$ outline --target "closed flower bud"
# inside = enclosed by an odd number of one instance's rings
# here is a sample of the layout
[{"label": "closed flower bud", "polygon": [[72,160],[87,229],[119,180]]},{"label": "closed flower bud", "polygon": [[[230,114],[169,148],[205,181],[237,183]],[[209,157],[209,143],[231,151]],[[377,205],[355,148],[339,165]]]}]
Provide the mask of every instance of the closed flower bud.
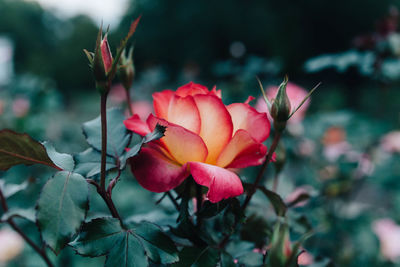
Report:
[{"label": "closed flower bud", "polygon": [[289,120],[291,109],[291,104],[286,92],[286,86],[288,81],[286,77],[285,79],[279,87],[276,97],[273,101],[271,108],[271,115],[274,121],[274,126],[275,130],[279,131],[283,131],[285,129],[288,118]]},{"label": "closed flower bud", "polygon": [[117,73],[118,77],[126,90],[129,90],[132,85],[135,74],[135,68],[133,62],[133,47],[131,47],[127,55],[126,56],[125,49],[122,53],[121,58],[118,64],[118,68]]}]

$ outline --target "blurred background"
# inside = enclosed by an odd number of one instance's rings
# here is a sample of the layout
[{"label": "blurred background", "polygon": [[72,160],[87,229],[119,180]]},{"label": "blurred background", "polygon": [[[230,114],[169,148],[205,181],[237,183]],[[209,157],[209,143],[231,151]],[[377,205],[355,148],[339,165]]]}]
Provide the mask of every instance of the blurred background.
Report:
[{"label": "blurred background", "polygon": [[[146,114],[151,111],[151,94],[156,91],[176,88],[191,81],[222,89],[224,103],[243,102],[250,95],[258,98],[261,94],[256,78],[258,76],[266,88],[279,84],[287,73],[290,81],[307,90],[322,82],[312,97],[306,116],[291,124],[284,141],[287,157],[278,192],[287,198],[297,189],[306,190],[311,197],[306,206],[296,207],[291,214],[293,235],[308,226],[321,229],[303,245],[314,259],[314,264],[330,263],[334,266],[400,266],[400,131],[400,41],[399,18],[400,0],[341,0],[328,2],[317,0],[226,0],[212,1],[176,0],[169,1],[155,0],[88,0],[84,1],[70,0],[0,0],[0,127],[28,133],[38,140],[50,140],[59,151],[70,153],[84,150],[87,146],[81,130],[82,123],[98,116],[99,99],[83,48],[93,51],[99,24],[110,25],[109,40],[113,52],[135,18],[143,15],[133,39],[136,75],[131,92],[135,112]],[[153,207],[144,200],[160,197],[138,187],[127,171],[124,183],[132,183],[135,191],[119,188],[128,196],[140,195],[143,200],[132,204],[132,200],[117,199],[125,214],[145,214]],[[13,260],[3,260],[3,264],[13,266],[40,266],[40,261],[26,245],[23,253]],[[116,80],[109,99],[109,106],[125,107],[123,90]],[[23,181],[31,168],[22,166],[0,175],[8,181]],[[71,250],[60,255],[68,266],[89,266],[90,261],[74,256]],[[270,220],[268,208],[254,207],[254,222]],[[43,173],[35,169],[30,174],[31,182],[39,184]],[[24,193],[33,198],[37,197],[38,189]],[[22,205],[16,196],[14,202]],[[263,223],[257,227],[268,227]]]}]

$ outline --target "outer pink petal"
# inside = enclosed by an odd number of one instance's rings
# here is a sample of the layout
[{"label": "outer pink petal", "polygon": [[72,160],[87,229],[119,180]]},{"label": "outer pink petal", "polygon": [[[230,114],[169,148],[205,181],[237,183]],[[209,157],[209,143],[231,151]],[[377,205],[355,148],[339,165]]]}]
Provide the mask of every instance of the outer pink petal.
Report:
[{"label": "outer pink petal", "polygon": [[168,111],[168,121],[175,124],[179,125],[197,134],[200,132],[201,123],[200,119],[200,115],[198,109],[194,100],[192,96],[181,97],[174,95],[171,99]]},{"label": "outer pink petal", "polygon": [[265,155],[267,150],[266,146],[254,140],[246,130],[239,129],[235,134],[231,140],[221,153],[217,161],[217,165],[222,167],[237,168],[242,168],[250,166],[255,166],[261,164],[264,160]]},{"label": "outer pink petal", "polygon": [[204,186],[208,187],[209,189],[207,196],[211,202],[215,203],[228,198],[235,197],[243,193],[243,187],[241,181],[238,176],[234,173],[226,169],[216,166],[198,162],[189,162],[190,172],[197,183]]},{"label": "outer pink petal", "polygon": [[176,94],[177,95],[181,97],[192,96],[199,94],[207,94],[209,93],[208,88],[200,84],[196,84],[196,83],[191,82],[187,84],[182,86],[177,89]]},{"label": "outer pink petal", "polygon": [[184,164],[189,161],[204,161],[206,158],[208,153],[207,148],[204,142],[201,137],[194,133],[178,125],[172,124],[165,120],[157,118],[151,115],[150,115],[148,119],[148,123],[151,129],[153,129],[157,123],[166,126],[165,136],[160,139],[165,145],[170,154],[175,158],[178,163]]},{"label": "outer pink petal", "polygon": [[112,66],[113,61],[112,56],[108,42],[107,35],[108,34],[106,34],[100,45],[103,62],[105,71],[108,72],[109,72]]},{"label": "outer pink petal", "polygon": [[210,93],[211,94],[212,94],[220,98],[222,98],[222,95],[221,90],[217,90],[216,87],[217,86],[214,86]]},{"label": "outer pink petal", "polygon": [[131,170],[141,186],[150,191],[155,192],[166,192],[178,186],[188,175],[188,173],[186,165],[182,166],[178,165],[170,160],[157,150],[148,147],[144,147],[138,155],[130,159]]},{"label": "outer pink petal", "polygon": [[257,142],[261,142],[265,141],[268,137],[270,133],[270,123],[266,114],[264,113],[260,113],[252,107],[247,104],[243,103],[235,103],[228,106],[227,108],[232,118],[234,129],[234,134],[237,130],[242,129],[247,131]]},{"label": "outer pink petal", "polygon": [[230,140],[232,136],[232,132],[233,128],[231,116],[225,106],[222,102],[221,99],[214,95],[197,95],[193,97],[200,113],[201,121],[201,126],[200,135],[204,141],[207,146],[208,150],[208,155],[206,162],[211,164],[215,164],[218,157],[221,152],[226,145]]},{"label": "outer pink petal", "polygon": [[153,93],[152,98],[153,96],[153,105],[155,113],[156,116],[164,119],[168,119],[168,110],[170,103],[171,99],[175,93],[173,91],[169,90],[163,90],[165,91]]},{"label": "outer pink petal", "polygon": [[125,127],[130,130],[142,136],[144,136],[152,131],[150,129],[147,123],[141,120],[137,114],[134,114],[133,116],[125,120],[124,121]]}]

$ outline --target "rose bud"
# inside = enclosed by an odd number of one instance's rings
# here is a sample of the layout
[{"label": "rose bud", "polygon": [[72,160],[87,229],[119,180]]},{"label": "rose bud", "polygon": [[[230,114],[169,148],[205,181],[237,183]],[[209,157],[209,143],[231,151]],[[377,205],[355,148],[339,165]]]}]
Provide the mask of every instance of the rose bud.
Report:
[{"label": "rose bud", "polygon": [[85,48],[84,51],[89,60],[89,65],[92,69],[96,84],[97,89],[102,93],[108,93],[107,87],[108,89],[109,79],[108,75],[112,65],[112,61],[113,61],[107,38],[107,33],[103,39],[102,34],[102,27],[100,27],[96,42],[95,50],[94,53],[88,52]]},{"label": "rose bud", "polygon": [[271,108],[271,117],[273,118],[274,122],[274,128],[278,131],[280,132],[284,130],[286,126],[287,120],[289,119],[291,110],[291,104],[286,92],[286,88],[288,81],[287,77],[280,85],[275,99],[273,100]]},{"label": "rose bud", "polygon": [[122,52],[120,62],[119,60],[117,73],[118,77],[126,90],[129,90],[132,85],[135,74],[135,68],[133,62],[133,48],[132,46],[129,50],[128,54],[127,56],[125,50]]}]

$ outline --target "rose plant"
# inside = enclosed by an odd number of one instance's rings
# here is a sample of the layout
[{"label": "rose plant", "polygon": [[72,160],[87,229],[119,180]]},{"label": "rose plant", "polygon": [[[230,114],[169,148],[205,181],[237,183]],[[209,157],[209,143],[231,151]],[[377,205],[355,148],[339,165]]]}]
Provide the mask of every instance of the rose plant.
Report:
[{"label": "rose plant", "polygon": [[[132,107],[129,90],[133,83],[134,71],[132,52],[126,53],[125,48],[139,23],[138,19],[131,24],[131,28],[113,56],[108,43],[108,33],[104,37],[101,27],[98,35],[94,52],[85,51],[100,95],[100,117],[83,124],[82,128],[89,148],[82,152],[71,155],[57,152],[52,145],[35,141],[30,136],[5,129],[0,131],[0,170],[5,171],[16,165],[44,165],[58,171],[44,184],[35,209],[19,209],[9,205],[8,200],[13,194],[26,189],[27,184],[16,185],[0,180],[1,222],[9,224],[41,257],[48,266],[54,266],[53,258],[48,255],[47,247],[57,256],[67,245],[84,258],[106,256],[105,266],[238,266],[297,266],[297,258],[300,253],[300,243],[295,243],[289,250],[285,249],[288,233],[286,210],[304,199],[304,194],[286,204],[274,190],[269,190],[261,183],[269,163],[275,161],[275,153],[287,122],[300,107],[306,102],[312,91],[293,107],[286,92],[287,78],[278,88],[273,100],[266,96],[261,86],[268,112],[260,112],[249,105],[250,97],[247,102],[225,105],[222,100],[222,91],[191,82],[176,89],[153,93],[154,112],[143,121],[137,113],[127,119],[119,109],[106,109],[107,99],[113,80],[117,74],[124,87],[128,108]],[[158,203],[168,196],[176,208],[176,223],[162,227],[147,221],[136,222],[122,217],[113,200],[113,191],[127,165],[141,186],[150,191],[164,194]],[[268,236],[261,233],[261,242],[252,243],[242,237],[253,225],[246,220],[246,210],[257,190],[266,196],[272,204],[276,216],[274,229]],[[111,216],[97,215],[88,220],[87,213],[94,208],[88,204],[93,192],[97,193],[109,210]],[[37,225],[41,238],[39,245],[15,222],[15,217],[21,217]],[[240,178],[241,168],[261,165],[254,180]],[[273,140],[268,140],[271,130],[271,120],[273,127]],[[283,164],[279,154],[275,163]],[[250,258],[257,263],[249,263]]]}]

